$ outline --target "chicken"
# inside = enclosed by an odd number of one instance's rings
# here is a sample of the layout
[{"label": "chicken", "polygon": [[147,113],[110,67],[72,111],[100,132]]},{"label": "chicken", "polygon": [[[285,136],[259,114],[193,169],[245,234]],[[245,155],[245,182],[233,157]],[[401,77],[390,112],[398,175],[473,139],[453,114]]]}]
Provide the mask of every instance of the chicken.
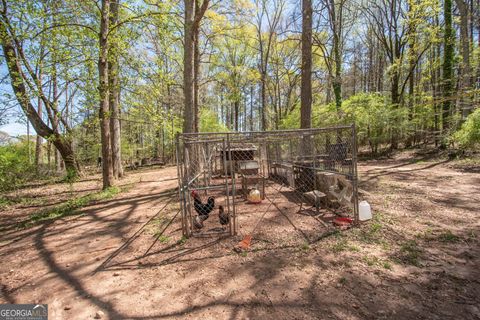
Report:
[{"label": "chicken", "polygon": [[203,219],[202,217],[197,215],[198,216],[195,216],[193,220],[193,224],[196,230],[197,229],[202,229],[204,225],[203,224]]},{"label": "chicken", "polygon": [[211,213],[215,206],[215,200],[213,197],[209,197],[206,204],[203,204],[201,200],[200,196],[195,190],[191,192],[191,196],[193,197],[194,201],[194,208],[195,210],[202,219],[202,222],[208,219],[210,213]]},{"label": "chicken", "polygon": [[229,214],[225,213],[224,210],[223,206],[220,205],[219,208],[219,221],[221,225],[227,225],[229,223],[230,219]]}]

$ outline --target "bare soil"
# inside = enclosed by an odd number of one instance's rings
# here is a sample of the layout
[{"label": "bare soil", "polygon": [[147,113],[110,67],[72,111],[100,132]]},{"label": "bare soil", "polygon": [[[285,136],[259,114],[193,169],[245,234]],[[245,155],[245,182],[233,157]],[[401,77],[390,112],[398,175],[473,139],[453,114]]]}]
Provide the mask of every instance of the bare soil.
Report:
[{"label": "bare soil", "polygon": [[[419,151],[409,151],[385,159],[360,162],[361,198],[371,202],[375,219],[355,228],[320,237],[328,228],[311,216],[296,213],[284,192],[268,191],[280,210],[271,206],[255,235],[249,253],[237,254],[231,249],[252,227],[268,206],[268,201],[258,206],[243,204],[239,207],[239,236],[231,238],[182,238],[178,204],[175,199],[176,169],[172,167],[132,172],[122,183],[128,189],[111,199],[88,205],[74,215],[40,223],[25,229],[15,227],[33,213],[74,197],[100,190],[99,175],[72,185],[60,184],[28,188],[14,195],[27,199],[0,211],[0,303],[48,303],[51,319],[93,319],[97,312],[104,319],[448,319],[480,319],[480,175],[473,170],[459,170],[448,161]],[[215,211],[204,228],[220,228]]]}]

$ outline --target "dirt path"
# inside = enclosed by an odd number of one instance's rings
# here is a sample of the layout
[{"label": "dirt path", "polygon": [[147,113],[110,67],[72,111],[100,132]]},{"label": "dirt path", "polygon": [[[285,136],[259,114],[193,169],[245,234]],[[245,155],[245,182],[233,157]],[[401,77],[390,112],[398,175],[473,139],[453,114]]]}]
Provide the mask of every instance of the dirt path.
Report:
[{"label": "dirt path", "polygon": [[[182,239],[178,219],[156,240],[158,233],[178,211],[178,205],[172,200],[172,190],[176,185],[174,167],[131,174],[132,181],[139,181],[127,192],[83,209],[84,214],[44,223],[29,229],[0,235],[0,263],[1,302],[16,303],[48,302],[51,319],[92,319],[100,311],[104,319],[341,319],[480,319],[480,313],[480,250],[478,246],[480,202],[480,174],[456,172],[440,161],[412,161],[413,154],[402,154],[394,159],[364,162],[360,167],[363,195],[373,206],[375,219],[359,228],[337,234],[314,244],[260,249],[245,255],[234,254],[231,249],[237,239],[228,239],[196,241]],[[0,212],[0,219],[7,219],[4,212]]]}]

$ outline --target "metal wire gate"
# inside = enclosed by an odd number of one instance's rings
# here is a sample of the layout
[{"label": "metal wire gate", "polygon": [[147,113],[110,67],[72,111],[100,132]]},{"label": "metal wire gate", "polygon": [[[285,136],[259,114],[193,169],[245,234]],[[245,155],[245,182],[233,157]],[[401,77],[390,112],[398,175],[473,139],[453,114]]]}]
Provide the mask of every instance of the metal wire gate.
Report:
[{"label": "metal wire gate", "polygon": [[318,219],[325,210],[344,216],[350,216],[357,224],[358,220],[358,193],[357,152],[355,124],[350,125],[322,128],[274,131],[203,133],[195,133],[179,134],[176,141],[179,194],[182,216],[182,231],[184,236],[236,235],[238,230],[237,216],[238,208],[248,202],[253,189],[263,199],[273,192],[281,192],[284,199],[294,206],[296,212],[305,212]]}]

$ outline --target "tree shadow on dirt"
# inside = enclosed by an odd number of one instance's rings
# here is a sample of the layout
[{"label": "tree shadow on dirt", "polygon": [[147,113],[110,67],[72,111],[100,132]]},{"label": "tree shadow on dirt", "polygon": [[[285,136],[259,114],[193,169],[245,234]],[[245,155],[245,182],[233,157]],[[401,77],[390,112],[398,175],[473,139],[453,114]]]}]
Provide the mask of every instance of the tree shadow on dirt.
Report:
[{"label": "tree shadow on dirt", "polygon": [[[126,312],[117,301],[112,291],[105,294],[97,294],[86,285],[86,280],[96,275],[91,273],[81,275],[78,269],[68,268],[60,264],[62,252],[58,248],[66,250],[82,250],[86,242],[104,237],[114,237],[122,244],[136,238],[137,227],[132,227],[132,213],[145,203],[153,205],[166,199],[166,194],[160,197],[156,195],[130,196],[117,201],[108,201],[88,209],[88,215],[72,219],[46,222],[27,232],[29,236],[33,236],[35,249],[53,277],[58,277],[83,300],[90,302],[97,308],[104,311],[109,319],[133,319],[194,318],[251,319],[315,319],[322,318],[345,319],[477,319],[480,291],[478,270],[478,245],[472,244],[458,250],[458,258],[468,261],[441,261],[441,265],[434,269],[412,266],[404,272],[394,274],[379,268],[363,266],[354,268],[348,265],[356,262],[350,256],[333,255],[320,245],[303,249],[296,245],[279,248],[268,248],[256,250],[244,256],[232,253],[231,247],[238,239],[209,239],[192,243],[191,248],[179,242],[164,245],[144,255],[153,240],[151,236],[140,250],[126,252],[134,258],[124,261],[108,260],[101,271],[114,271],[117,267],[125,269],[149,268],[158,272],[157,284],[161,284],[163,275],[175,276],[173,269],[187,269],[185,276],[193,278],[192,287],[187,287],[180,276],[174,278],[176,282],[172,288],[165,292],[167,296],[156,301],[157,308]],[[422,242],[418,259],[421,264],[425,261],[439,261],[427,248],[428,242]],[[406,248],[393,249],[389,259],[401,259],[405,254]],[[52,238],[73,230],[77,231],[61,243],[54,242]],[[8,301],[14,301],[12,292],[2,288],[2,296]],[[173,233],[179,234],[179,221],[171,225],[169,236]],[[84,261],[83,267],[88,266],[93,271],[100,262]],[[471,231],[464,229],[464,233],[458,233],[459,239],[465,239]],[[408,243],[408,237],[396,235],[396,241]],[[446,246],[436,253],[440,257],[445,250],[459,248]],[[125,283],[125,290],[135,290],[135,284]],[[173,300],[182,300],[178,307],[169,307]],[[196,256],[200,252],[212,250],[212,255]],[[204,288],[203,283],[214,282],[214,288]],[[463,257],[468,250],[474,258]],[[228,261],[219,267],[215,261]],[[17,244],[12,250],[21,250],[21,245]],[[161,255],[166,253],[171,255],[162,260]],[[125,246],[122,252],[133,248]],[[115,209],[106,215],[102,212]],[[86,260],[89,254],[82,251]],[[99,224],[92,228],[94,222]]]},{"label": "tree shadow on dirt", "polygon": [[[366,178],[362,179],[362,183],[368,183],[372,180],[376,180],[381,177],[395,174],[400,173],[391,169],[396,169],[410,165],[416,162],[406,162],[404,163],[390,167],[378,168],[367,170],[364,174]],[[450,162],[451,160],[448,159],[443,161],[439,162],[432,163],[425,166],[421,167],[412,168],[407,170],[401,170],[401,173],[415,172],[430,169]]]},{"label": "tree shadow on dirt", "polygon": [[[352,318],[361,319],[477,319],[479,297],[478,274],[473,263],[469,266],[470,280],[458,282],[454,285],[442,272],[430,272],[414,266],[408,274],[401,276],[395,276],[387,271],[371,268],[363,270],[337,270],[337,276],[329,280],[323,270],[330,269],[348,262],[348,257],[334,258],[334,262],[311,255],[298,256],[294,248],[282,250],[260,253],[248,258],[246,264],[230,263],[226,269],[210,271],[216,274],[223,273],[227,277],[237,277],[241,279],[254,279],[247,283],[238,284],[232,289],[222,290],[223,294],[214,298],[197,299],[203,289],[187,290],[180,288],[172,293],[172,296],[182,295],[185,306],[173,311],[157,312],[148,316],[128,315],[128,319],[146,319],[181,318],[189,316],[194,318],[217,317],[220,311],[223,319],[284,319],[288,318],[307,319],[329,318],[336,319]],[[295,263],[311,263],[312,259],[316,270],[306,278],[301,278],[302,270],[294,269]],[[228,286],[231,280],[222,279],[217,287]]]},{"label": "tree shadow on dirt", "polygon": [[42,259],[46,264],[51,272],[55,273],[59,277],[67,284],[77,292],[80,297],[84,297],[101,309],[105,311],[111,319],[123,319],[126,317],[118,312],[117,312],[113,304],[107,300],[100,297],[95,296],[85,288],[79,279],[71,274],[66,268],[62,268],[56,261],[54,257],[54,253],[48,249],[45,243],[44,238],[47,232],[47,228],[53,223],[49,222],[42,225],[35,235],[35,246],[37,251],[41,253]]}]

